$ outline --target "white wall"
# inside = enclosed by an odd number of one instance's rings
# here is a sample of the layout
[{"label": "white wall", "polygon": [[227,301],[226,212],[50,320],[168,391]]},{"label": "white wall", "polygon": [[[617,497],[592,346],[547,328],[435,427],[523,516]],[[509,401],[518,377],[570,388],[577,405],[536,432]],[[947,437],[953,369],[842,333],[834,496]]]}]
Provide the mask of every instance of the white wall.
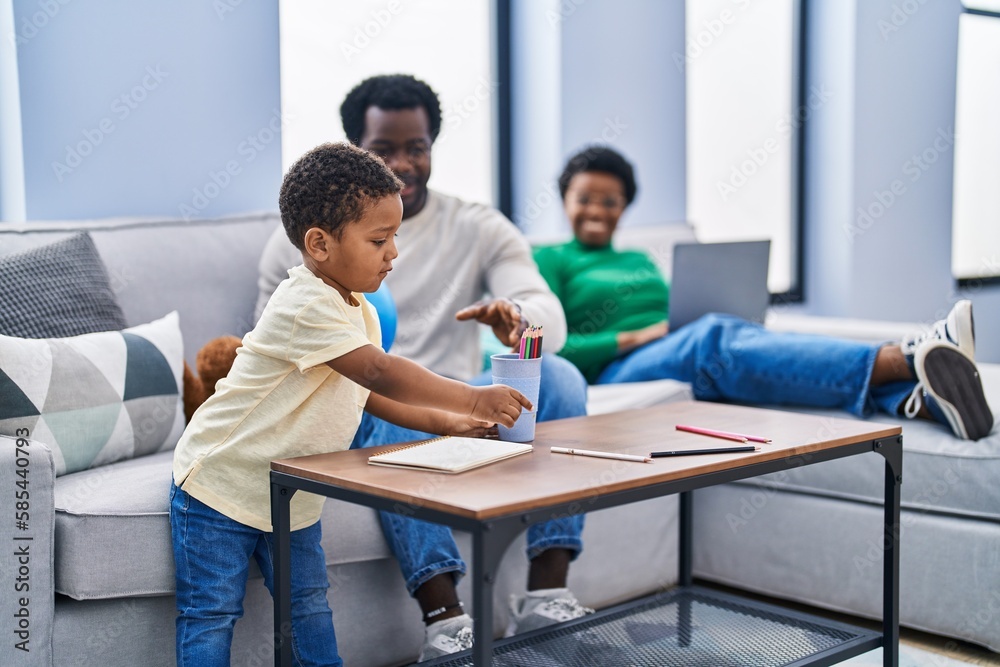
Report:
[{"label": "white wall", "polygon": [[20,96],[24,177],[24,215],[30,220],[143,215],[209,217],[235,212],[276,208],[281,175],[280,148],[281,125],[278,68],[278,3],[186,0],[164,3],[111,0],[99,3],[40,3],[34,0],[14,0],[13,11]]}]

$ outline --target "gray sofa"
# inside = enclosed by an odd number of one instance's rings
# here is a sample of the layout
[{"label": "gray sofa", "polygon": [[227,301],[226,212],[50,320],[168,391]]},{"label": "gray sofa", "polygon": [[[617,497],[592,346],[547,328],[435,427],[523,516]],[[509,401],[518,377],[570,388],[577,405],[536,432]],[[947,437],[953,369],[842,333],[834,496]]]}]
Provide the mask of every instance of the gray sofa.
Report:
[{"label": "gray sofa", "polygon": [[[168,666],[174,664],[174,585],[167,503],[172,453],[168,451],[55,477],[53,457],[42,441],[31,443],[31,531],[29,652],[3,650],[3,664],[36,665]],[[144,323],[178,310],[188,363],[192,364],[197,350],[213,336],[244,332],[250,327],[256,296],[257,263],[265,241],[278,223],[276,215],[262,214],[205,222],[134,220],[0,225],[0,255],[48,243],[86,229],[103,257],[128,325]],[[398,568],[385,543],[374,511],[330,500],[324,510],[324,538],[338,641],[346,664],[364,666],[405,664],[415,659],[424,635],[418,607],[407,595]],[[586,604],[604,606],[655,591],[675,582],[675,500],[670,498],[592,515],[587,530],[592,540],[573,569],[570,583]],[[258,573],[254,572],[234,641],[233,665],[272,665],[271,600]],[[499,581],[497,631],[506,624],[506,594],[524,589],[526,574],[523,537],[508,552]],[[11,489],[16,481],[16,439],[0,436],[0,488]],[[10,638],[18,627],[18,599],[9,594],[0,597],[0,635]],[[663,381],[646,393],[656,401],[690,397],[686,386]],[[19,574],[16,560],[0,558],[0,582],[13,582]],[[17,533],[10,515],[0,525],[0,540],[9,547]],[[471,541],[459,534],[459,546],[468,557]],[[460,587],[464,599],[472,600],[466,581]],[[642,523],[644,531],[630,529]]]},{"label": "gray sofa", "polygon": [[[173,665],[173,574],[167,510],[171,452],[167,451],[56,477],[44,441],[32,445],[30,605],[9,594],[0,598],[0,636],[9,637],[19,628],[18,610],[29,607],[30,652],[14,651],[13,665]],[[862,615],[878,615],[881,467],[875,461],[821,464],[783,477],[709,489],[696,493],[696,574],[707,579]],[[905,423],[902,623],[969,640],[1000,650],[1000,506],[993,468],[1000,464],[1000,435],[972,445],[952,440],[938,426]],[[256,295],[257,259],[278,219],[271,213],[213,221],[123,220],[0,226],[0,255],[43,244],[82,230],[89,231],[107,267],[129,326],[178,310],[188,362],[207,340],[225,333],[241,334],[249,328]],[[342,654],[348,666],[402,665],[415,658],[422,638],[422,624],[383,539],[374,512],[328,500],[323,519],[332,604]],[[585,605],[603,607],[670,587],[676,580],[676,499],[670,498],[589,514],[584,536],[586,549],[571,570],[570,585]],[[271,601],[257,573],[250,582],[243,619],[237,624],[233,665],[271,665]],[[616,387],[592,387],[589,410],[599,412],[690,398],[688,386],[663,381]],[[526,573],[522,536],[504,558],[496,603],[497,633],[506,622],[506,595],[523,589]],[[0,488],[10,489],[16,482],[15,439],[0,436]],[[988,367],[987,382],[995,406],[1000,406],[1000,368]],[[14,559],[0,559],[0,582],[16,581],[20,567]],[[673,236],[634,240],[661,256]],[[0,523],[0,540],[9,546],[17,533],[9,516]],[[459,546],[468,557],[471,543],[460,533]],[[460,593],[471,600],[466,581]]]}]

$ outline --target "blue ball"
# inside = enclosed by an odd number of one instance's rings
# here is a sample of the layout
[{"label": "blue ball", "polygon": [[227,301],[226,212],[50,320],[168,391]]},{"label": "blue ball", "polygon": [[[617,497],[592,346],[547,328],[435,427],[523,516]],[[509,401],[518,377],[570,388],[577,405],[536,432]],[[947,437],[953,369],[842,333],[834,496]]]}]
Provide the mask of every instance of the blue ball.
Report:
[{"label": "blue ball", "polygon": [[387,286],[384,281],[376,292],[365,294],[366,298],[375,309],[379,317],[383,349],[388,352],[394,340],[397,326],[397,313],[395,303]]}]

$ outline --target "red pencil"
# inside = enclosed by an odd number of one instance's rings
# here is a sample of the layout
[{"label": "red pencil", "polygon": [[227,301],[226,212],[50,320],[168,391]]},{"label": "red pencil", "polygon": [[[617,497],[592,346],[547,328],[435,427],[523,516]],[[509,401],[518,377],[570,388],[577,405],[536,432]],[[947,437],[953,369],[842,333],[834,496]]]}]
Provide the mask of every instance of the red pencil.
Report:
[{"label": "red pencil", "polygon": [[748,442],[748,438],[741,434],[683,425],[676,425],[676,430],[688,432],[703,435],[745,443]]}]

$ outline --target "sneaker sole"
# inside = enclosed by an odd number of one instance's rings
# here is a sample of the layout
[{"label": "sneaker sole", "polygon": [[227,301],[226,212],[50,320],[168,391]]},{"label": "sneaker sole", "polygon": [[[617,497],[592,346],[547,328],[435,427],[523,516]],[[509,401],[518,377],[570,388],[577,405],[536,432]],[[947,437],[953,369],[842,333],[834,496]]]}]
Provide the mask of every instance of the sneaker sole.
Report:
[{"label": "sneaker sole", "polygon": [[978,371],[973,361],[956,347],[946,342],[931,346],[925,346],[918,350],[915,364],[927,392],[935,401],[955,434],[964,439],[977,440],[989,434],[993,427],[993,416],[985,397]]},{"label": "sneaker sole", "polygon": [[956,339],[959,349],[971,359],[974,360],[975,354],[974,322],[972,308],[972,301],[964,300],[956,303],[955,310],[959,312],[959,317],[949,319],[955,323],[957,330],[951,333]]}]

